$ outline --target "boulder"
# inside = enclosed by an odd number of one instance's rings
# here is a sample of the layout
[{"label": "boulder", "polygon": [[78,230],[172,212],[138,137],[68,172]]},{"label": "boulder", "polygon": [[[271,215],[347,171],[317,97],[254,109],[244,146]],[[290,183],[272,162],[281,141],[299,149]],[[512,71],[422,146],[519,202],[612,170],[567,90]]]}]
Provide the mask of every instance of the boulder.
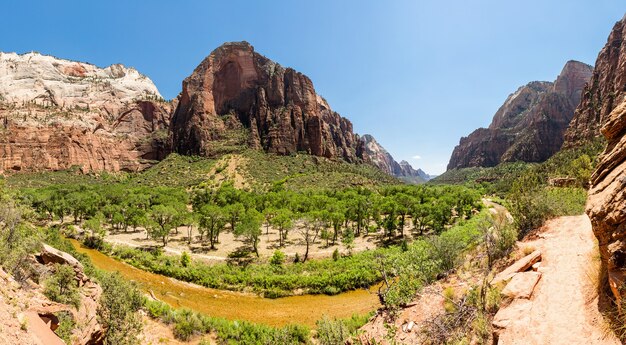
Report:
[{"label": "boulder", "polygon": [[536,263],[541,260],[541,253],[538,249],[529,254],[513,264],[495,276],[493,280],[489,283],[492,285],[496,285],[503,282],[507,281],[513,278],[516,273],[521,272],[525,272],[530,268]]},{"label": "boulder", "polygon": [[532,271],[524,272],[516,273],[511,280],[502,291],[502,295],[512,298],[520,298],[529,299],[533,292],[535,287],[539,281],[542,275],[541,273]]},{"label": "boulder", "polygon": [[37,255],[38,261],[46,265],[51,264],[57,264],[68,265],[72,267],[76,275],[76,279],[81,287],[88,279],[84,273],[84,268],[82,264],[75,258],[71,255],[65,252],[61,251],[46,244],[43,244],[41,252]]}]

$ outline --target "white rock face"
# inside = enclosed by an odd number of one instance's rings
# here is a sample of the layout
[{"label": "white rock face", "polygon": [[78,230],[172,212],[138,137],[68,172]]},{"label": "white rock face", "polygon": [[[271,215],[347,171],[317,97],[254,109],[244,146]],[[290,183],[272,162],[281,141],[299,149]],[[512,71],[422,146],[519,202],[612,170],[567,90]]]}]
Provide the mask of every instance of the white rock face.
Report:
[{"label": "white rock face", "polygon": [[0,53],[0,101],[18,106],[29,103],[33,103],[44,106],[55,106],[66,109],[81,108],[99,109],[109,112],[115,112],[121,107],[137,99],[160,99],[161,95],[152,81],[134,69],[117,64],[102,68],[89,64],[61,59],[36,53],[30,53],[19,55],[15,53]]}]

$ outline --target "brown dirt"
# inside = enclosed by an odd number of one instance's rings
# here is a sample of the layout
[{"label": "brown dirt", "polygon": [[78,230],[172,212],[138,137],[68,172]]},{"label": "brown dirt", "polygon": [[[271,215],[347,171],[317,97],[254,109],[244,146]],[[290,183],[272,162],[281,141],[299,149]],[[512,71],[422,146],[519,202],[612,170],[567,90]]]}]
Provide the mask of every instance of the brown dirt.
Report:
[{"label": "brown dirt", "polygon": [[537,235],[537,239],[522,244],[541,250],[542,258],[540,270],[542,276],[532,295],[528,305],[513,325],[509,325],[500,338],[500,344],[621,344],[610,331],[598,309],[598,288],[600,265],[597,242],[592,232],[590,221],[586,215],[562,217],[549,221]]},{"label": "brown dirt", "polygon": [[[229,254],[248,247],[241,240],[236,238],[227,225],[226,230],[221,233],[219,237],[220,242],[216,246],[215,250],[209,250],[208,240],[202,246],[199,242],[197,228],[193,229],[192,234],[193,242],[190,247],[187,242],[187,227],[180,227],[176,236],[173,231],[169,242],[164,250],[169,253],[179,255],[186,250],[194,258],[209,261],[223,261],[227,259]],[[270,227],[268,233],[264,224],[258,247],[261,259],[271,257],[275,250],[279,249],[290,258],[294,258],[297,253],[302,257],[305,252],[306,245],[294,227],[289,233],[285,247],[278,248],[278,231]],[[162,246],[161,242],[146,238],[145,230],[134,232],[125,232],[109,233],[105,240],[110,243],[118,245],[125,245],[133,247],[150,246]],[[339,241],[335,244],[327,247],[325,241],[319,238],[310,246],[309,258],[316,259],[331,257],[334,250],[338,249],[340,253],[348,253]],[[353,252],[359,252],[377,248],[377,247],[383,233],[371,233],[366,236],[355,237]],[[409,235],[408,225],[404,233]],[[303,226],[301,223],[296,226]]]}]

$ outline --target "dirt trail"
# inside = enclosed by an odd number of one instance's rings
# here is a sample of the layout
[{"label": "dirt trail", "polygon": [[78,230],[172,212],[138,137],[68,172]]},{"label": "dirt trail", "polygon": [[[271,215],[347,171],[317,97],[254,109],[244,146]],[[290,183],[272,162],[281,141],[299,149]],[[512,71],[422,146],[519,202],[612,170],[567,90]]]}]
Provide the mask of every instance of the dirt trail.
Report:
[{"label": "dirt trail", "polygon": [[596,240],[592,232],[590,221],[586,215],[561,217],[548,222],[536,240],[527,242],[521,245],[533,246],[542,251],[542,260],[540,270],[542,276],[530,300],[515,300],[516,316],[515,321],[509,325],[500,338],[499,344],[616,344],[621,344],[608,329],[598,309],[598,294],[596,288],[600,263]]}]

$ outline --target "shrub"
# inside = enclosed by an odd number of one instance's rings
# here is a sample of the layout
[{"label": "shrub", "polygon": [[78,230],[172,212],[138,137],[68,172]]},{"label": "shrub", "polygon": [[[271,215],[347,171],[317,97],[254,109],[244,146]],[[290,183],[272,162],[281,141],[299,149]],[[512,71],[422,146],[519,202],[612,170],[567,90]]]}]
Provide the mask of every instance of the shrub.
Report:
[{"label": "shrub", "polygon": [[74,307],[78,308],[80,304],[80,294],[77,285],[75,273],[71,266],[59,264],[55,264],[54,269],[55,271],[49,279],[45,283],[44,294],[49,298],[54,301],[61,303],[73,305]]},{"label": "shrub", "polygon": [[142,302],[141,294],[133,283],[125,280],[117,273],[103,273],[99,275],[98,279],[103,291],[100,300],[98,311],[98,317],[99,321],[105,328],[105,344],[133,344],[137,342],[136,337],[142,326],[140,316],[136,313],[141,306]]},{"label": "shrub", "polygon": [[276,250],[270,259],[270,264],[274,265],[275,266],[281,266],[285,261],[285,255],[282,251],[278,250]]},{"label": "shrub", "polygon": [[189,255],[186,251],[183,251],[182,256],[181,254],[180,262],[183,267],[188,267],[191,262],[191,259]]},{"label": "shrub", "polygon": [[316,322],[317,330],[317,335],[316,337],[320,345],[330,345],[341,344],[345,343],[348,339],[350,335],[348,330],[346,326],[342,320],[332,319],[325,315],[324,315],[322,319]]}]

